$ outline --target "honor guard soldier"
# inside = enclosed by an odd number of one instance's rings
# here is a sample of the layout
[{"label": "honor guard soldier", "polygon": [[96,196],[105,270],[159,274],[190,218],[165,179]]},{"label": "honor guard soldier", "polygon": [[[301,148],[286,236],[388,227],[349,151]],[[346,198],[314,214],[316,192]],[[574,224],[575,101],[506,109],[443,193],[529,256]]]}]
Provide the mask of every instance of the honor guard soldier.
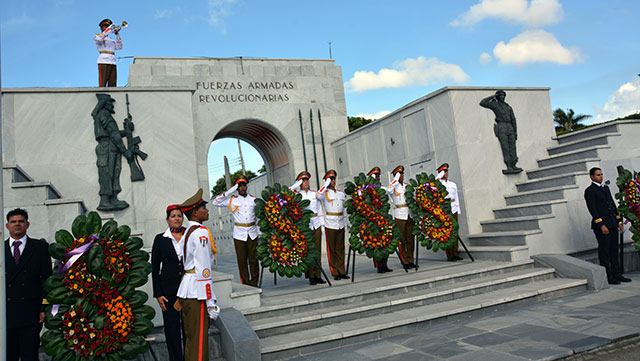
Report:
[{"label": "honor guard soldier", "polygon": [[[233,238],[239,272],[242,283],[255,287],[258,287],[259,277],[259,265],[256,256],[257,239],[260,234],[256,225],[255,206],[255,201],[256,197],[247,193],[248,178],[244,176],[240,176],[235,182],[234,186],[225,192],[216,197],[212,202],[212,206],[223,207],[228,207],[232,213],[234,221]],[[230,195],[237,190],[238,195]]]},{"label": "honor guard soldier", "polygon": [[[289,189],[302,195],[302,200],[309,200],[310,202],[309,206],[304,209],[310,209],[313,213],[309,226],[313,233],[313,240],[315,247],[320,252],[320,257],[317,264],[321,264],[321,244],[323,220],[323,212],[319,202],[318,201],[316,192],[309,189],[309,183],[310,173],[306,171],[301,171],[296,178],[296,182]],[[327,283],[321,278],[321,271],[319,266],[315,266],[309,268],[305,275],[309,278],[309,283],[312,285]]]},{"label": "honor guard soldier", "polygon": [[[104,19],[99,24],[102,33],[95,34],[94,38],[99,54],[97,61],[99,73],[99,87],[117,87],[117,72],[115,50],[121,50],[123,47],[121,38],[119,32],[112,30],[114,29],[112,21],[109,19]],[[109,37],[112,32],[115,33],[116,41]]]},{"label": "honor guard soldier", "polygon": [[386,190],[390,196],[395,207],[394,212],[394,217],[401,233],[401,238],[399,246],[401,259],[407,268],[416,268],[413,257],[414,249],[415,245],[413,232],[414,224],[412,215],[407,205],[405,197],[405,189],[408,184],[404,182],[404,167],[399,164],[392,172],[394,179]]},{"label": "honor guard soldier", "polygon": [[[449,167],[448,163],[444,163],[436,170],[439,172],[436,179],[439,180],[444,186],[449,194],[444,199],[449,199],[451,203],[451,212],[456,222],[458,222],[458,218],[460,213],[460,202],[459,202],[457,186],[454,182],[448,179],[449,173]],[[452,248],[446,250],[447,261],[453,262],[464,259],[458,255],[459,244],[457,239]]]},{"label": "honor guard soldier", "polygon": [[[377,269],[378,274],[379,273],[392,272],[393,270],[388,268],[387,264],[388,256],[385,257],[385,258],[379,261],[377,261],[374,257],[373,261],[374,265]],[[371,176],[372,177],[377,181],[379,182],[380,180],[381,169],[377,166],[374,166],[367,174],[367,176]]]},{"label": "honor guard soldier", "polygon": [[331,273],[336,280],[345,279],[350,279],[345,273],[345,264],[344,260],[345,252],[345,227],[346,211],[344,207],[346,196],[344,192],[340,191],[335,188],[337,174],[335,170],[330,170],[324,175],[325,182],[323,186],[317,193],[317,197],[324,208],[324,219],[327,248],[327,254]]},{"label": "honor guard soldier", "polygon": [[178,290],[179,303],[174,306],[178,310],[182,310],[186,338],[185,347],[185,361],[197,361],[208,360],[208,334],[209,318],[216,319],[219,313],[213,288],[211,268],[213,263],[213,252],[210,242],[210,231],[201,223],[209,219],[209,212],[206,206],[207,202],[202,199],[203,190],[199,189],[195,194],[184,202],[180,206],[188,220],[187,232],[184,238],[185,242],[183,254],[184,275]]}]

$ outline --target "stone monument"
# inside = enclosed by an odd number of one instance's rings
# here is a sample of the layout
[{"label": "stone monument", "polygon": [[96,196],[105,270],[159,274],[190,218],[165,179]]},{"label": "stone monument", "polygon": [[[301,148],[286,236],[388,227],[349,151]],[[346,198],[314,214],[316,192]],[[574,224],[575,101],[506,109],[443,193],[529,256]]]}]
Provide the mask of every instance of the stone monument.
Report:
[{"label": "stone monument", "polygon": [[480,106],[490,109],[494,112],[495,116],[494,133],[499,140],[502,151],[504,162],[508,169],[501,170],[503,174],[515,174],[519,173],[523,170],[516,166],[518,159],[516,147],[517,133],[517,124],[515,115],[511,106],[504,101],[507,93],[503,90],[498,90],[494,95],[481,99]]}]

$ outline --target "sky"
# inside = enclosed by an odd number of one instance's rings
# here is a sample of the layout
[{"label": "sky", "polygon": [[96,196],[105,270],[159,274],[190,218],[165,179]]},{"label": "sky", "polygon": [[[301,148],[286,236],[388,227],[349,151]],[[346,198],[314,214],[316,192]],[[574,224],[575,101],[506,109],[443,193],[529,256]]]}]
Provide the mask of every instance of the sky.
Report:
[{"label": "sky", "polygon": [[[581,1],[543,0],[401,1],[326,0],[321,2],[272,0],[129,1],[30,0],[26,1],[2,1],[0,5],[0,59],[2,87],[84,87],[97,85],[96,49],[92,37],[98,30],[98,22],[107,16],[118,24],[125,20],[130,24],[122,33],[124,48],[118,52],[118,85],[125,86],[133,56],[189,57],[193,56],[291,58],[315,59],[328,57],[331,42],[331,56],[342,69],[348,115],[378,118],[416,99],[445,86],[523,86],[550,87],[551,108],[574,109],[576,113],[593,115],[586,123],[601,122],[640,111],[640,45],[637,22],[640,6],[638,0]],[[228,158],[237,158],[237,141],[223,140],[214,145],[229,152]],[[244,142],[243,153],[246,158],[260,157]],[[218,169],[223,160],[216,160],[209,168]],[[259,159],[249,169],[256,171],[262,164]]]}]

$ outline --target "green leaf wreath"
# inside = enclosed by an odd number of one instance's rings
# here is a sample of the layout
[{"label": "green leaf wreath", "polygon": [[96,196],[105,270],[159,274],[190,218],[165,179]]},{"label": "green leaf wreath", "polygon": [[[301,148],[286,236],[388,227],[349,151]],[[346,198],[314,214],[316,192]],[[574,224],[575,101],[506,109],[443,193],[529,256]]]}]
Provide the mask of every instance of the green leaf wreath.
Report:
[{"label": "green leaf wreath", "polygon": [[320,256],[320,252],[314,248],[313,233],[309,227],[310,220],[313,215],[313,211],[304,209],[310,204],[310,200],[302,200],[302,196],[291,191],[277,183],[272,187],[268,186],[262,191],[262,199],[256,199],[255,213],[258,220],[258,225],[263,233],[258,241],[257,250],[257,257],[261,263],[262,267],[268,267],[270,272],[278,272],[279,276],[299,277],[311,267],[315,265]]},{"label": "green leaf wreath", "polygon": [[632,240],[634,241],[637,249],[640,249],[640,173],[635,171],[633,173],[630,171],[625,169],[622,174],[618,177],[616,181],[619,191],[615,196],[619,201],[618,212],[631,223]]},{"label": "green leaf wreath", "polygon": [[349,242],[352,248],[361,254],[366,253],[367,257],[380,261],[387,258],[390,254],[394,253],[400,237],[400,233],[393,218],[389,213],[389,198],[379,182],[372,177],[368,177],[361,173],[354,178],[354,182],[347,182],[345,190],[346,194],[352,197],[345,202],[351,225]]},{"label": "green leaf wreath", "polygon": [[115,221],[108,221],[103,224],[97,212],[91,212],[86,216],[79,216],[72,222],[72,233],[62,229],[55,233],[55,242],[49,246],[49,253],[56,260],[54,274],[45,281],[44,286],[49,304],[45,311],[45,326],[48,330],[42,336],[41,341],[47,354],[53,356],[52,361],[68,361],[103,360],[109,361],[130,360],[147,351],[149,347],[143,336],[151,333],[153,326],[151,321],[155,315],[155,309],[144,304],[148,298],[146,293],[135,288],[145,284],[151,271],[148,252],[142,250],[143,242],[139,237],[130,237],[130,228],[125,225],[119,227]]},{"label": "green leaf wreath", "polygon": [[451,248],[455,243],[458,237],[458,224],[453,217],[451,211],[451,203],[449,199],[445,199],[448,193],[440,181],[436,180],[433,174],[420,173],[416,176],[416,180],[412,179],[408,182],[411,184],[407,186],[405,195],[409,209],[413,212],[416,217],[416,226],[413,231],[421,245],[436,252],[439,250],[445,250]]}]

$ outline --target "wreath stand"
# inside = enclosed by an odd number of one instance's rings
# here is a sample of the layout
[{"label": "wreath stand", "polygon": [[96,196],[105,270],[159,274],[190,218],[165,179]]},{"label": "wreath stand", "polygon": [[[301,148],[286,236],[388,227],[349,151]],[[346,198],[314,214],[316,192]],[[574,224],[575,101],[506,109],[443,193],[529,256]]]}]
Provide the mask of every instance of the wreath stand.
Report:
[{"label": "wreath stand", "polygon": [[[356,250],[352,248],[350,244],[348,251],[348,254],[346,267],[346,271],[347,275],[349,272],[349,268],[351,259],[351,255],[353,252],[353,262],[351,266],[351,282],[353,283],[355,279],[355,264]],[[396,246],[395,252],[405,272],[409,272],[407,267],[403,262],[398,250]]]},{"label": "wreath stand", "polygon": [[[324,270],[321,266],[317,259],[316,261],[316,265],[320,270],[328,285],[331,287],[332,285]],[[265,267],[264,266],[261,268],[260,277],[258,287],[261,288],[264,272]],[[273,272],[274,278],[274,285],[277,285],[277,271]]]}]

